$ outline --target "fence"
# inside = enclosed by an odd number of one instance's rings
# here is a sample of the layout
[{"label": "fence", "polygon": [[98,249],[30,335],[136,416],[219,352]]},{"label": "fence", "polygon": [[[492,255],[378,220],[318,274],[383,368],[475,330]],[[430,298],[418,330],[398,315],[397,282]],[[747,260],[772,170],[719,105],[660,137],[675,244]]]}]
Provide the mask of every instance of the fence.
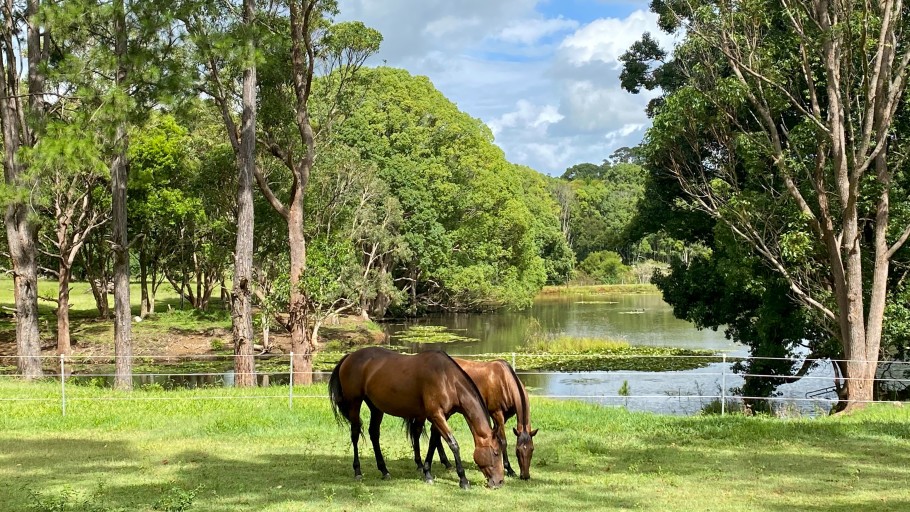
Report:
[{"label": "fence", "polygon": [[[689,414],[708,409],[724,414],[732,407],[741,408],[746,403],[770,402],[772,409],[810,414],[825,412],[838,400],[835,393],[835,374],[831,359],[769,358],[720,355],[715,356],[663,355],[624,355],[534,354],[512,353],[504,354],[462,355],[458,357],[483,359],[502,358],[510,361],[533,397],[584,400],[609,405],[620,405],[633,410]],[[141,390],[133,393],[91,398],[68,396],[66,388],[88,384],[105,386],[113,382],[114,372],[104,370],[112,365],[112,356],[42,356],[45,378],[59,380],[59,398],[0,395],[0,401],[59,401],[61,414],[66,415],[68,402],[83,400],[165,400],[177,398],[142,393],[142,387],[233,387],[237,374],[226,367],[233,362],[233,355],[161,356],[133,356],[134,360],[155,371],[133,371],[133,384]],[[325,393],[303,393],[290,383],[295,372],[293,354],[277,355],[257,355],[257,384],[276,390],[286,386],[287,392],[249,395],[201,395],[196,399],[286,399],[290,408],[296,399],[325,399]],[[561,356],[576,358],[594,358],[625,369],[574,371],[538,371],[521,369],[522,363],[533,368],[535,358]],[[880,362],[876,380],[877,388],[895,396],[905,396],[910,388],[910,361]],[[733,363],[746,361],[781,362],[797,366],[808,364],[814,368],[799,378],[780,374],[734,373],[731,368]],[[746,396],[731,393],[731,389],[744,385],[747,378],[785,381],[773,396]],[[636,363],[654,359],[683,362],[692,369],[676,370],[635,370]],[[213,367],[222,365],[216,370],[197,372],[172,372],[162,371],[175,366],[201,363]],[[328,371],[314,371],[313,381],[327,380]],[[17,356],[0,356],[0,363],[15,360]],[[11,374],[2,374],[0,378],[16,378]]]}]

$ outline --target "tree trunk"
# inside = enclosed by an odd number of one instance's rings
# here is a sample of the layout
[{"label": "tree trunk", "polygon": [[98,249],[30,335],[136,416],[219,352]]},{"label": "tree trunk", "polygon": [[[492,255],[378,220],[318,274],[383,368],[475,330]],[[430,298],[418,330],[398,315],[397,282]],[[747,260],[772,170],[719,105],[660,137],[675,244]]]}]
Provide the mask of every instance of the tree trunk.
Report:
[{"label": "tree trunk", "polygon": [[[30,125],[40,123],[44,116],[44,79],[42,62],[48,57],[41,44],[41,27],[37,20],[39,0],[29,0],[24,19],[17,19],[12,3],[7,2],[0,11],[3,26],[0,32],[0,87],[0,124],[2,131],[4,182],[8,187],[31,187],[29,183],[23,182],[25,168],[18,157],[21,146],[32,147],[36,141]],[[4,220],[13,271],[16,318],[17,365],[18,373],[27,379],[40,377],[42,373],[38,324],[37,287],[37,226],[29,218],[29,206],[20,200],[14,200],[7,205]],[[27,27],[28,95],[20,95],[21,75],[17,65],[21,60],[22,40],[13,43],[13,37],[23,26]],[[27,96],[28,108],[24,104]]]},{"label": "tree trunk", "polygon": [[147,253],[145,249],[141,248],[139,252],[140,284],[141,295],[140,310],[140,317],[143,319],[154,312],[151,302],[149,290],[148,276],[148,268]]},{"label": "tree trunk", "polygon": [[112,231],[114,259],[114,337],[116,368],[115,388],[128,390],[132,388],[132,354],[129,267],[129,256],[127,235],[126,188],[127,177],[126,160],[126,130],[125,123],[121,123],[116,129],[117,137],[120,146],[112,164]]},{"label": "tree trunk", "polygon": [[312,358],[315,351],[315,345],[308,328],[308,322],[310,318],[309,302],[301,286],[301,277],[305,270],[306,254],[306,249],[303,226],[303,188],[298,185],[292,193],[292,201],[288,217],[290,253],[290,280],[289,323],[291,338],[291,349],[294,354],[294,370],[293,381],[294,385],[304,385],[312,383]]},{"label": "tree trunk", "polygon": [[[254,336],[252,312],[252,288],[253,284],[252,271],[253,258],[254,212],[252,182],[255,162],[256,130],[256,84],[257,76],[255,62],[250,54],[249,66],[244,70],[243,78],[241,139],[237,160],[238,164],[237,221],[237,238],[235,247],[234,274],[231,296],[232,331],[234,346],[235,386],[252,386],[256,385],[255,362],[253,355]],[[244,0],[243,9],[244,24],[252,25],[256,7],[254,0]],[[254,43],[250,40],[246,49],[252,49]]]},{"label": "tree trunk", "polygon": [[109,306],[107,288],[104,277],[98,278],[89,273],[88,275],[90,285],[97,309],[100,317],[105,319],[110,317],[110,308]]},{"label": "tree trunk", "polygon": [[28,215],[26,207],[20,203],[8,206],[5,217],[8,244],[13,265],[17,353],[17,372],[26,379],[42,377],[41,350],[38,326],[36,243],[37,235],[37,227],[27,219]]},{"label": "tree trunk", "polygon": [[71,354],[71,342],[70,331],[69,308],[71,269],[62,262],[58,272],[58,306],[56,314],[57,318],[57,354]]},{"label": "tree trunk", "polygon": [[[115,307],[114,335],[115,355],[115,387],[119,389],[132,390],[132,353],[129,266],[129,252],[127,226],[127,154],[128,144],[127,123],[124,112],[118,114],[114,143],[115,153],[111,167],[112,211],[112,232],[114,259],[114,285]],[[125,87],[127,72],[126,62],[127,42],[126,19],[123,0],[114,0],[114,33],[116,38],[115,53],[118,60],[116,87]]]}]

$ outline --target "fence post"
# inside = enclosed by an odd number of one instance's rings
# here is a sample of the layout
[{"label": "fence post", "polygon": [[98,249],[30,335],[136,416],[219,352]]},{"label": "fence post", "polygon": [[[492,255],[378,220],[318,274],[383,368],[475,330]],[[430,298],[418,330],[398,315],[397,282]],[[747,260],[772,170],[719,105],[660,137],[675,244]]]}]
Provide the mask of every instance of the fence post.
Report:
[{"label": "fence post", "polygon": [[293,381],[294,377],[294,353],[290,351],[289,380],[289,400],[288,405],[291,410],[293,403],[293,391],[294,385]]},{"label": "fence post", "polygon": [[66,416],[66,406],[65,383],[65,355],[60,353],[59,358],[60,373],[61,391],[61,408],[62,416]]},{"label": "fence post", "polygon": [[723,355],[722,382],[721,393],[721,416],[725,415],[725,407],[726,377],[726,372],[727,356],[725,352]]},{"label": "fence post", "polygon": [[516,365],[516,356],[515,352],[512,352],[511,356],[512,356],[511,364],[513,368],[514,369]]}]

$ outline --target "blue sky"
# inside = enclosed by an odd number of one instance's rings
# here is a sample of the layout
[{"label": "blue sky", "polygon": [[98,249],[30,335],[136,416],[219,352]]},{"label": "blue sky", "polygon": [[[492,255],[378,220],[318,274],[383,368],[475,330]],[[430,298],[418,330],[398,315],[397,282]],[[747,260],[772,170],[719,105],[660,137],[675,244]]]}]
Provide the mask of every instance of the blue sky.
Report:
[{"label": "blue sky", "polygon": [[373,63],[405,68],[413,74],[428,76],[437,88],[464,111],[489,125],[508,159],[550,175],[560,175],[568,166],[583,162],[599,163],[617,148],[639,143],[649,123],[643,109],[653,94],[630,95],[619,88],[619,56],[647,30],[668,46],[673,40],[658,31],[655,16],[648,11],[648,0],[340,0],[341,19],[357,19],[381,31],[385,40]]}]

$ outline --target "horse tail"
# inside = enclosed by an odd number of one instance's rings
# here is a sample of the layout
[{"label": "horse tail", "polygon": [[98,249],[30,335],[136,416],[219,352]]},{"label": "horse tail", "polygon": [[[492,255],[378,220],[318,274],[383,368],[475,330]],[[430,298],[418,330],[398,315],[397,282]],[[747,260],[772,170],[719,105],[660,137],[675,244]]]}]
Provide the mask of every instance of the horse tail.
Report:
[{"label": "horse tail", "polygon": [[413,418],[403,418],[403,422],[408,436],[409,441],[413,449],[418,447],[420,438],[426,436],[425,427],[425,420],[420,420]]},{"label": "horse tail", "polygon": [[350,423],[350,420],[345,413],[348,409],[349,404],[345,398],[343,392],[339,374],[341,365],[350,354],[346,355],[337,363],[332,372],[329,380],[328,389],[329,396],[336,422],[340,425],[342,421]]}]

